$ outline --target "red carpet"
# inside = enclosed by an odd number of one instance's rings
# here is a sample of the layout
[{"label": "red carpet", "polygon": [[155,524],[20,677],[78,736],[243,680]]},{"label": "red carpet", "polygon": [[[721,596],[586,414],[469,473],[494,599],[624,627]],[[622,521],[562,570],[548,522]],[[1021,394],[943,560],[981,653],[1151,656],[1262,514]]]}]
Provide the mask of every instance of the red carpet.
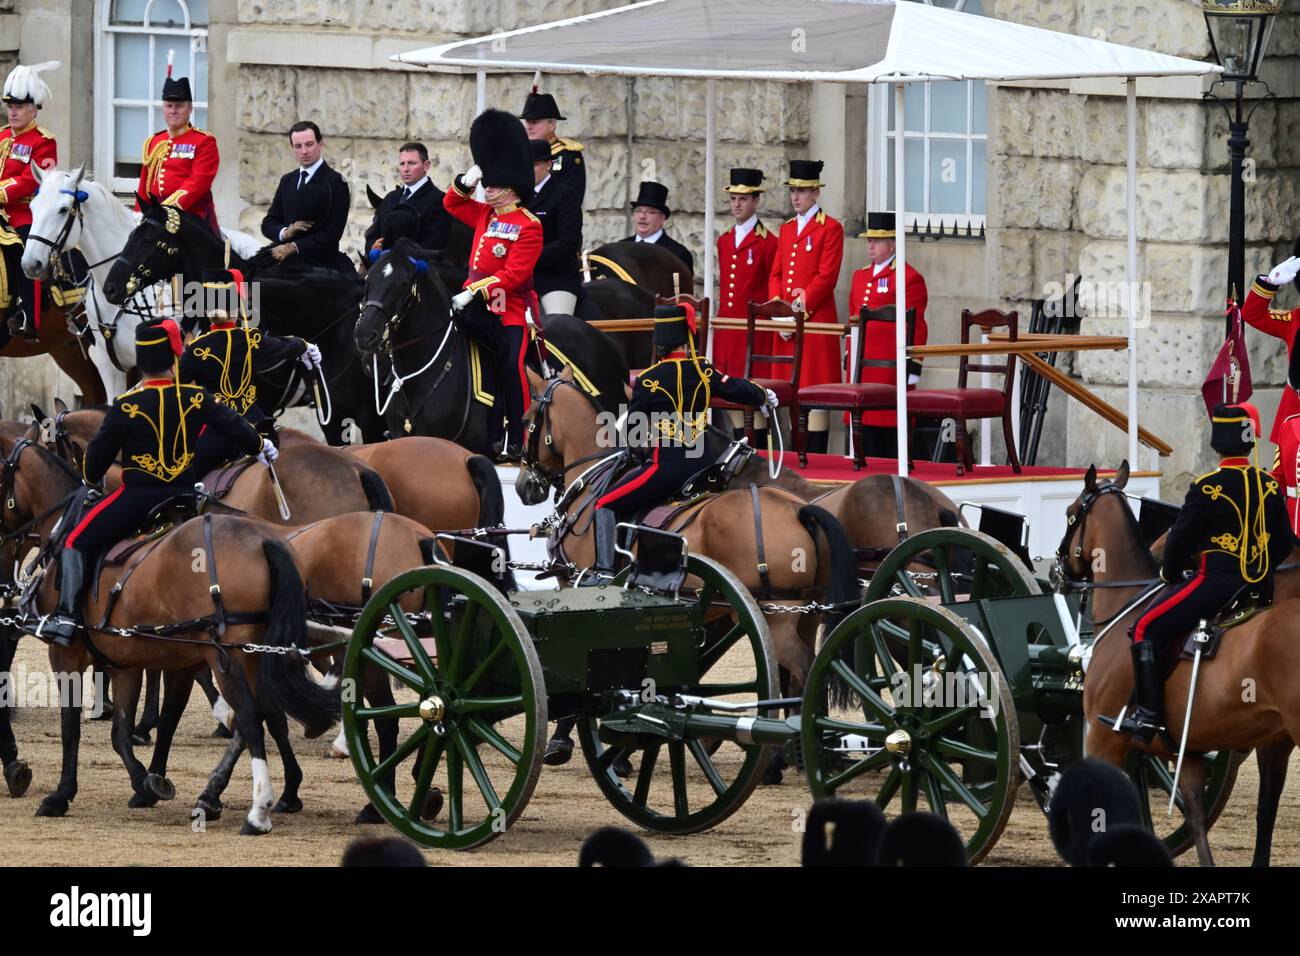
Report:
[{"label": "red carpet", "polygon": [[[1082,478],[1087,468],[1025,466],[1018,476],[1009,465],[975,466],[959,478],[955,463],[938,463],[917,461],[909,472],[910,476],[935,484],[1041,479]],[[840,455],[808,454],[809,465],[806,470],[799,467],[797,454],[787,451],[783,457],[783,465],[808,480],[834,482],[852,482],[871,474],[893,474],[897,472],[897,461],[893,459],[867,458],[863,468],[855,473],[851,460]],[[768,456],[765,450],[759,453],[764,459]],[[1111,475],[1113,471],[1105,471],[1098,474]]]}]

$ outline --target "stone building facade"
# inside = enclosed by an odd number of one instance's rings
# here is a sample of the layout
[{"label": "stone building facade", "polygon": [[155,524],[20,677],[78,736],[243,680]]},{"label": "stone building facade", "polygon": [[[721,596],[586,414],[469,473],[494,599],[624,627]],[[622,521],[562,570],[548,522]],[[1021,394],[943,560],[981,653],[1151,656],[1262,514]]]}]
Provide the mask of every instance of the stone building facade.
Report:
[{"label": "stone building facade", "polygon": [[[221,221],[255,233],[280,176],[294,165],[285,132],[296,119],[314,119],[325,132],[325,156],[350,180],[353,206],[344,248],[355,252],[370,217],[364,186],[383,192],[395,182],[396,149],[409,138],[428,144],[440,184],[470,163],[464,138],[475,109],[475,77],[428,73],[388,61],[391,54],[459,37],[485,34],[617,6],[613,0],[188,0],[205,21],[200,32],[207,63],[207,127],[217,136],[224,157],[215,192]],[[1016,308],[1027,322],[1030,303],[1073,275],[1115,286],[1125,281],[1123,82],[1107,80],[989,86],[988,90],[985,237],[909,243],[909,258],[929,280],[931,341],[955,341],[961,308]],[[1228,209],[1226,127],[1222,109],[1203,100],[1200,78],[1139,81],[1138,180],[1139,262],[1151,309],[1139,336],[1140,420],[1177,449],[1161,462],[1170,494],[1209,459],[1200,420],[1198,385],[1221,339]],[[585,240],[590,248],[631,232],[627,205],[642,177],[658,179],[671,188],[669,230],[700,256],[707,244],[703,230],[704,83],[689,80],[556,76],[543,80],[568,117],[559,134],[583,141],[588,169]],[[732,165],[758,166],[777,184],[790,157],[819,157],[827,162],[822,203],[855,236],[885,172],[870,161],[871,126],[884,122],[865,89],[819,84],[719,83],[717,183]],[[0,0],[0,64],[61,58],[65,68],[49,77],[56,99],[40,120],[58,134],[63,165],[101,160],[111,94],[95,62],[112,10],[108,0]],[[1273,32],[1264,74],[1277,98],[1260,105],[1251,122],[1252,179],[1247,183],[1247,274],[1287,254],[1299,229],[1300,101],[1294,97],[1300,52],[1300,0],[1292,0]],[[1198,0],[981,0],[985,15],[1197,58],[1210,56]],[[1116,463],[1125,450],[1124,434],[1055,395],[1039,463]],[[38,362],[0,365],[0,411],[68,386]],[[1123,353],[1085,353],[1072,366],[1085,383],[1114,405],[1126,407],[1127,364]],[[1285,370],[1278,342],[1251,337],[1260,406],[1270,418]],[[517,111],[532,77],[503,73],[487,78],[487,104]],[[852,271],[866,263],[865,241],[849,238],[839,293],[844,304]],[[783,188],[768,191],[760,213],[773,226],[790,214]],[[1093,314],[1083,331],[1120,333],[1125,319]],[[949,385],[955,373],[931,361],[925,384]],[[125,7],[159,9],[178,0],[128,0]],[[725,193],[714,196],[721,228],[727,223]]]}]

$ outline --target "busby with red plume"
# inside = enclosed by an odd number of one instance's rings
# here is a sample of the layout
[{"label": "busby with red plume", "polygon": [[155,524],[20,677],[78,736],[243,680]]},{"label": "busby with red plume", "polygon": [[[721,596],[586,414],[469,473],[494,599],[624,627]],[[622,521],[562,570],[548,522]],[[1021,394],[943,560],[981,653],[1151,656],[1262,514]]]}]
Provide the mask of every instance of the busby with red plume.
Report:
[{"label": "busby with red plume", "polygon": [[182,354],[182,338],[179,328],[173,319],[163,319],[155,322],[142,322],[137,326],[135,335],[136,365],[145,374],[165,372],[171,370],[176,360]]},{"label": "busby with red plume", "polygon": [[482,172],[482,184],[487,189],[506,187],[516,191],[522,204],[532,199],[535,181],[528,137],[518,119],[501,110],[487,109],[474,120],[470,132],[470,149],[475,163]]},{"label": "busby with red plume", "polygon": [[688,304],[656,306],[654,317],[653,341],[656,348],[665,351],[692,341],[696,331],[696,316],[694,308]]}]

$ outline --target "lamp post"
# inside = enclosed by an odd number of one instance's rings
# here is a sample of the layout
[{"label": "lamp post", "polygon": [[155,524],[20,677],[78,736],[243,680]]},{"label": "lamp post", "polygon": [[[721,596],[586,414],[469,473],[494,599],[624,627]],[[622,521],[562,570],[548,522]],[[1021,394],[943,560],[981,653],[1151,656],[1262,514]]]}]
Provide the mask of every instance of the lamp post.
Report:
[{"label": "lamp post", "polygon": [[1230,190],[1230,213],[1228,269],[1228,294],[1239,304],[1244,292],[1245,221],[1243,167],[1248,140],[1247,135],[1250,118],[1259,102],[1247,113],[1244,109],[1244,92],[1247,84],[1255,83],[1275,19],[1282,5],[1281,0],[1202,0],[1202,11],[1206,21],[1213,55],[1224,72],[1204,96],[1214,99],[1214,88],[1221,83],[1231,83],[1235,86],[1234,111],[1223,104],[1229,120]]}]

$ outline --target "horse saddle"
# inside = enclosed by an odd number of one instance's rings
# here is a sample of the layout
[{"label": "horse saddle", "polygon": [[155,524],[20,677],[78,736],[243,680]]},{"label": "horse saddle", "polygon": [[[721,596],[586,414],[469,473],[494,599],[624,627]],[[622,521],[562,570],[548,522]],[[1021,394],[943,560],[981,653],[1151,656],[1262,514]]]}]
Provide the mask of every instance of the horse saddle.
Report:
[{"label": "horse saddle", "polygon": [[[1217,653],[1225,633],[1232,628],[1244,623],[1271,606],[1273,594],[1261,584],[1246,584],[1237,591],[1226,605],[1207,623],[1205,632],[1208,639],[1201,647],[1201,657],[1203,661],[1212,659]],[[1194,629],[1182,643],[1174,642],[1179,649],[1177,657],[1169,653],[1166,662],[1166,677],[1173,671],[1179,660],[1193,660],[1197,646],[1197,633]]]},{"label": "horse saddle", "polygon": [[206,474],[202,480],[204,494],[215,500],[221,500],[229,493],[234,484],[243,473],[254,464],[256,458],[246,457],[213,470]]},{"label": "horse saddle", "polygon": [[727,449],[721,458],[692,475],[673,496],[674,499],[692,499],[702,494],[717,494],[726,490],[729,483],[756,451],[745,441],[734,441]]},{"label": "horse saddle", "polygon": [[687,547],[683,535],[640,524],[626,529],[620,526],[619,531],[630,531],[627,549],[631,550],[634,543],[637,547],[636,555],[632,562],[628,583],[628,587],[644,587],[659,591],[674,592],[679,591],[686,576]]}]

